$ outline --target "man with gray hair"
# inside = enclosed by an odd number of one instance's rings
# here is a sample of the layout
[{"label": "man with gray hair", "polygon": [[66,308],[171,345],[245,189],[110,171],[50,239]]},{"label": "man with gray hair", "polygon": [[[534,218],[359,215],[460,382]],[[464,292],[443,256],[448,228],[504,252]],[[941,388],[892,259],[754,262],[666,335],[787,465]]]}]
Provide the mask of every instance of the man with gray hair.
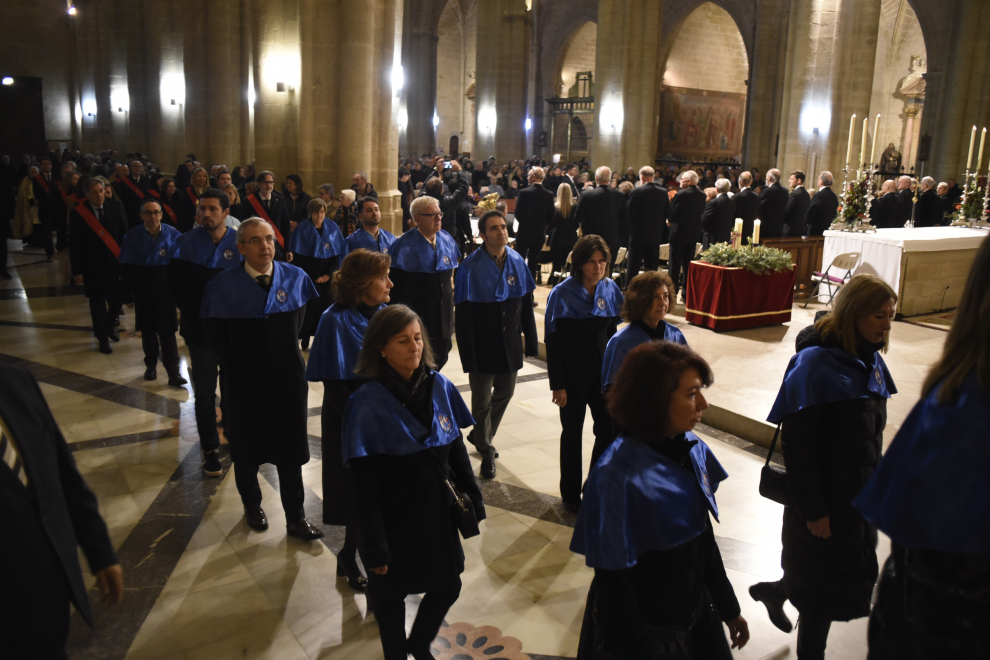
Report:
[{"label": "man with gray hair", "polygon": [[733,198],[736,204],[736,216],[743,219],[742,245],[747,245],[747,239],[752,237],[754,229],[754,222],[758,216],[759,210],[759,198],[757,194],[751,187],[753,180],[753,174],[748,171],[742,171],[738,179],[739,191]]},{"label": "man with gray hair", "polygon": [[777,168],[769,169],[766,175],[766,186],[760,194],[760,209],[759,218],[761,222],[761,229],[760,233],[761,239],[783,236],[785,214],[789,195],[787,189],[780,185],[781,173]]},{"label": "man with gray hair", "polygon": [[707,203],[701,219],[701,228],[703,232],[703,248],[707,249],[712,244],[730,242],[736,211],[734,199],[728,196],[732,183],[726,178],[720,178],[715,181],[716,198]]},{"label": "man with gray hair", "polygon": [[363,171],[356,171],[353,176],[353,184],[350,189],[355,190],[356,198],[370,197],[378,201],[378,196],[373,186],[368,180],[368,175]]},{"label": "man with gray hair", "polygon": [[612,267],[620,245],[620,227],[628,227],[628,212],[625,195],[617,190],[609,187],[611,172],[610,168],[603,166],[595,171],[596,188],[585,191],[579,199],[575,215],[576,221],[585,236],[593,234],[600,235],[610,249],[612,262],[608,266],[605,277],[611,277]]},{"label": "man with gray hair", "polygon": [[925,176],[920,183],[920,193],[918,199],[917,208],[915,214],[915,227],[927,227],[942,225],[944,216],[942,203],[935,190],[935,181],[931,176]]},{"label": "man with gray hair", "polygon": [[894,180],[885,180],[882,185],[877,199],[873,201],[870,210],[871,223],[878,229],[894,228],[903,226],[903,223],[898,224],[897,217],[899,209],[899,202],[895,190],[896,184]]},{"label": "man with gray hair", "polygon": [[818,180],[819,191],[811,198],[806,218],[808,236],[821,236],[825,230],[829,228],[837,216],[839,200],[836,194],[832,191],[833,177],[830,171],[822,171]]},{"label": "man with gray hair", "polygon": [[118,178],[112,185],[113,190],[123,205],[129,229],[136,227],[144,223],[141,214],[141,207],[149,189],[149,181],[144,175],[144,167],[139,160],[133,160],[128,168],[122,166],[118,172]]},{"label": "man with gray hair", "polygon": [[641,185],[629,193],[627,204],[630,228],[628,243],[629,247],[625,286],[639,273],[642,264],[647,271],[656,270],[659,266],[659,246],[666,241],[667,225],[670,204],[667,190],[655,182],[655,172],[652,167],[644,166],[638,171]]},{"label": "man with gray hair", "polygon": [[687,170],[681,174],[680,181],[681,188],[671,201],[669,225],[669,272],[674,284],[672,304],[676,301],[678,291],[686,290],[688,268],[690,263],[694,258],[701,231],[701,218],[706,206],[706,195],[697,185],[699,178],[695,171]]},{"label": "man with gray hair", "polygon": [[941,214],[939,224],[942,225],[947,225],[952,221],[945,217],[948,213],[950,216],[954,209],[951,196],[950,195],[950,185],[946,182],[940,182],[937,187],[937,193],[941,206]]}]

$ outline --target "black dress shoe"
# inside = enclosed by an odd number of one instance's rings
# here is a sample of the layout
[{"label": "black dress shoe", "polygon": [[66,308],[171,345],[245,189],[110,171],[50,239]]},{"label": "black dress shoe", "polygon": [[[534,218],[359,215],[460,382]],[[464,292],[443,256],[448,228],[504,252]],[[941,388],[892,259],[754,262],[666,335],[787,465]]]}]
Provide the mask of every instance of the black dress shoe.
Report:
[{"label": "black dress shoe", "polygon": [[302,351],[305,351],[309,349],[310,341],[310,339],[311,338],[307,337],[301,340],[300,341],[300,347]]},{"label": "black dress shoe", "polygon": [[346,577],[348,585],[354,591],[360,593],[365,593],[368,582],[368,579],[360,573],[356,563],[349,569],[342,560],[338,557],[336,573],[337,577]]},{"label": "black dress shoe", "polygon": [[156,366],[147,367],[147,368],[144,374],[144,379],[147,381],[152,381],[157,379],[157,371]]},{"label": "black dress shoe", "polygon": [[315,540],[323,537],[324,533],[304,518],[294,523],[289,523],[286,525],[287,535],[309,541]]},{"label": "black dress shoe", "polygon": [[99,352],[106,354],[111,354],[113,351],[108,341],[104,341],[99,343]]},{"label": "black dress shoe", "polygon": [[483,457],[480,472],[480,477],[483,479],[493,479],[496,474],[496,467],[494,457]]},{"label": "black dress shoe", "polygon": [[578,513],[580,508],[581,502],[580,500],[573,501],[565,500],[563,502],[565,509],[573,513]]},{"label": "black dress shoe", "polygon": [[783,604],[786,599],[785,595],[781,593],[780,583],[761,582],[749,587],[750,596],[757,602],[762,602],[765,606],[771,621],[777,628],[786,633],[790,633],[793,629],[792,623],[783,608]]},{"label": "black dress shoe", "polygon": [[108,334],[109,339],[115,343],[117,343],[120,341],[120,337],[119,333],[116,329],[112,329]]},{"label": "black dress shoe", "polygon": [[181,376],[179,372],[174,372],[176,373],[169,374],[168,383],[170,386],[181,387],[188,383],[186,379]]},{"label": "black dress shoe", "polygon": [[259,504],[255,506],[245,506],[245,520],[249,527],[258,531],[266,531],[269,526],[267,518],[263,510]]}]

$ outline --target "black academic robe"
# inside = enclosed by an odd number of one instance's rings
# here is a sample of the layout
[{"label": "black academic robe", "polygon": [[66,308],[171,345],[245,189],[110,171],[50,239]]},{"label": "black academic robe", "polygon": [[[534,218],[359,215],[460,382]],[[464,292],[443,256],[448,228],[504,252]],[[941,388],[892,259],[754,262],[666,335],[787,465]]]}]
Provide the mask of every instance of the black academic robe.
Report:
[{"label": "black academic robe", "polygon": [[126,292],[125,303],[130,298],[134,302],[135,322],[135,330],[142,332],[167,333],[178,331],[178,321],[176,305],[169,286],[168,265],[141,266],[132,264],[122,264],[122,278]]},{"label": "black academic robe", "polygon": [[[300,338],[310,337],[314,335],[322,315],[335,301],[331,286],[333,273],[339,269],[340,256],[335,256],[328,259],[321,259],[293,253],[292,265],[299,267],[310,277],[319,294],[318,298],[312,300],[307,303],[305,317],[300,333]],[[316,280],[325,274],[331,278],[321,283]]]},{"label": "black academic robe", "polygon": [[148,187],[146,177],[136,183],[132,177],[130,180],[141,192],[143,196],[133,191],[129,185],[122,180],[115,181],[112,185],[116,197],[120,200],[124,207],[129,229],[141,224],[143,222],[140,216],[140,208],[144,198],[148,196],[146,191]]},{"label": "black academic robe", "polygon": [[532,304],[532,293],[522,297],[512,298],[499,302],[478,303],[465,300],[457,305],[455,319],[457,331],[459,356],[465,373],[479,372],[489,374],[502,374],[518,371],[523,367],[524,348],[522,339],[525,335],[525,354],[535,356],[538,350],[538,338]]},{"label": "black academic robe", "polygon": [[390,293],[390,304],[403,304],[408,306],[421,317],[428,333],[438,371],[446,363],[452,344],[451,338],[453,333],[453,269],[426,273],[404,271],[393,266],[388,273],[393,283],[393,288]]},{"label": "black academic robe", "polygon": [[[87,297],[103,296],[120,291],[120,282],[121,266],[116,256],[86,222],[75,208],[70,213],[70,253],[73,275],[84,275],[84,292]],[[121,207],[108,201],[103,204],[103,227],[116,242],[118,247],[122,244],[126,228],[126,221]],[[84,203],[91,213],[93,209],[88,201]]]}]

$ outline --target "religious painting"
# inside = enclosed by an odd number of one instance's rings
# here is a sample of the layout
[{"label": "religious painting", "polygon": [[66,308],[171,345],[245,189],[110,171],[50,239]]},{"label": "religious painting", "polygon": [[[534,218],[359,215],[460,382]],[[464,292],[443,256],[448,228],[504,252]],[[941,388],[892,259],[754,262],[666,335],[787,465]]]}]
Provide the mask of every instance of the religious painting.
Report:
[{"label": "religious painting", "polygon": [[660,124],[660,153],[669,153],[679,157],[694,158],[714,158],[735,156],[741,153],[746,100],[746,94],[663,86]]}]

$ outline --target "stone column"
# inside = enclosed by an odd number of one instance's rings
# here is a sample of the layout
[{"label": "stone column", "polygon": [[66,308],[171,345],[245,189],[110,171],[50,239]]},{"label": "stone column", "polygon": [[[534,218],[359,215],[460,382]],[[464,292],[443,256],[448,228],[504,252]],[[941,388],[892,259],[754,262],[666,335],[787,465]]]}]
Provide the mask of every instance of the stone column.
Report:
[{"label": "stone column", "polygon": [[851,168],[858,167],[862,127],[861,120],[869,115],[880,13],[881,0],[792,0],[789,25],[784,97],[778,165],[782,173],[810,167],[812,153],[819,153],[817,170],[830,170],[837,179],[841,179],[846,154],[850,117],[854,113],[858,114]]},{"label": "stone column", "polygon": [[408,153],[417,156],[430,153],[436,149],[436,138],[433,120],[436,107],[437,83],[437,46],[439,38],[434,29],[426,31],[422,30],[403,35],[401,61],[405,78],[402,93],[405,100],[407,116],[405,134],[405,148]]},{"label": "stone column", "polygon": [[756,32],[752,57],[750,62],[747,95],[747,111],[743,152],[743,164],[747,169],[754,166],[764,171],[776,164],[777,154],[777,141],[781,126],[781,108],[783,100],[783,86],[790,3],[786,0],[757,0]]},{"label": "stone column", "polygon": [[660,94],[660,38],[662,23],[662,0],[599,0],[596,65],[595,116],[591,156],[595,167],[606,165],[614,170],[630,166],[637,168],[654,162],[657,143]]},{"label": "stone column", "polygon": [[[300,18],[297,0],[256,0],[252,5],[250,20],[253,34],[253,65],[257,82],[258,96],[255,108],[255,152],[257,170],[273,170],[277,182],[283,181],[285,175],[296,172],[299,165],[298,153],[300,80]],[[285,85],[284,91],[278,91],[279,82]],[[339,34],[346,42],[347,35],[341,30]]]}]

